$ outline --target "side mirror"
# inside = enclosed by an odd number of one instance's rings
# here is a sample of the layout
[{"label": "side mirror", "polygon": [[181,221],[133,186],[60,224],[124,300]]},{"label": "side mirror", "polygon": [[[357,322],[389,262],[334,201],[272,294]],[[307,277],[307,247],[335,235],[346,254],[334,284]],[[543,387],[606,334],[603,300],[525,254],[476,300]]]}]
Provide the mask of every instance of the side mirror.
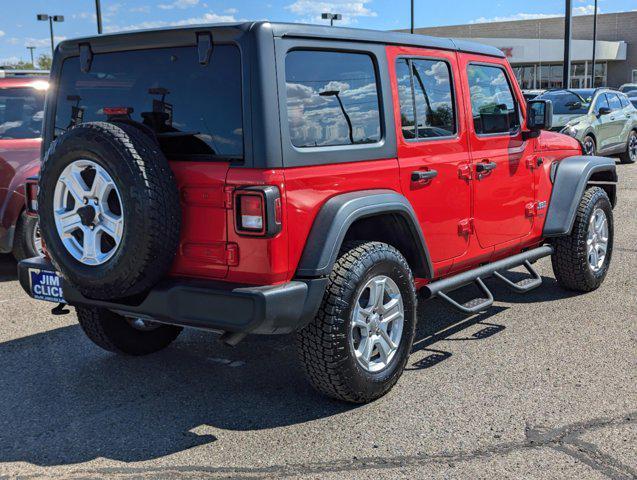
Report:
[{"label": "side mirror", "polygon": [[598,111],[598,116],[602,117],[600,116],[608,115],[613,112],[612,111],[611,108],[607,107],[600,107]]},{"label": "side mirror", "polygon": [[534,133],[536,137],[540,130],[549,130],[552,128],[553,114],[553,108],[552,101],[548,100],[531,100],[527,102],[527,127],[531,133]]}]

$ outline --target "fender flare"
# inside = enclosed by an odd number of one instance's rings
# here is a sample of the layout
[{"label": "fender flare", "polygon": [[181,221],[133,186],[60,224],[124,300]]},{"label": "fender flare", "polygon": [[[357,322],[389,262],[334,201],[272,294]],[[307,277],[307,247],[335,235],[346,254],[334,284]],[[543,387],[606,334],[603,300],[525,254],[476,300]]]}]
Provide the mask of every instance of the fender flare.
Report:
[{"label": "fender flare", "polygon": [[415,213],[410,203],[403,195],[391,190],[364,190],[337,195],[327,200],[318,213],[308,236],[296,273],[296,277],[313,277],[329,275],[337,259],[340,248],[351,225],[359,219],[385,214],[400,216],[406,223],[413,240],[418,247],[419,255],[418,264],[414,269],[415,273],[429,279],[433,273],[433,268],[427,246]]},{"label": "fender flare", "polygon": [[[570,234],[573,225],[580,200],[588,184],[592,181],[617,182],[616,166],[614,159],[595,156],[575,156],[565,158],[559,162],[555,175],[553,188],[542,234],[546,237],[562,236]],[[612,204],[615,200],[611,199]]]}]

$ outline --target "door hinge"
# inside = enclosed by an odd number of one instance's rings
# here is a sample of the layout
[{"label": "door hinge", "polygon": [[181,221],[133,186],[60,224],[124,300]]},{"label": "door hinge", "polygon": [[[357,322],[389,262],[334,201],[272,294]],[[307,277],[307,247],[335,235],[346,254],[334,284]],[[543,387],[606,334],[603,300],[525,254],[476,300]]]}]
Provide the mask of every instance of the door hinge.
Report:
[{"label": "door hinge", "polygon": [[232,209],[233,207],[233,197],[234,187],[229,186],[225,186],[223,192],[224,190],[224,208],[227,209]]},{"label": "door hinge", "polygon": [[542,166],[545,160],[541,157],[535,157],[527,159],[527,167],[532,170],[538,168]]},{"label": "door hinge", "polygon": [[458,224],[458,234],[461,235],[469,235],[473,233],[474,231],[474,219],[472,218],[462,219]]},{"label": "door hinge", "polygon": [[538,202],[530,202],[525,205],[525,215],[528,217],[533,217],[537,215],[538,213]]},{"label": "door hinge", "polygon": [[459,178],[469,180],[471,180],[472,176],[472,170],[471,166],[467,165],[463,165],[459,167],[458,172]]},{"label": "door hinge", "polygon": [[228,243],[225,250],[226,262],[227,266],[237,266],[239,263],[239,246],[235,243]]}]

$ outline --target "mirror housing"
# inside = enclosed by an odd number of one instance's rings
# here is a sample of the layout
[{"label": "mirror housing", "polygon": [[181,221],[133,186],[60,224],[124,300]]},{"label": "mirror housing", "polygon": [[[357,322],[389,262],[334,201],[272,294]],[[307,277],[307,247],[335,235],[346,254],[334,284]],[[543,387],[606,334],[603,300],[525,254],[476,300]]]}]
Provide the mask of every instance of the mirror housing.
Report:
[{"label": "mirror housing", "polygon": [[601,117],[602,116],[612,113],[612,110],[608,107],[600,107],[600,109],[598,111],[597,115]]},{"label": "mirror housing", "polygon": [[528,131],[522,134],[527,138],[536,138],[541,130],[549,130],[552,128],[553,114],[553,108],[552,101],[548,100],[539,100],[535,99],[527,102],[527,125]]}]

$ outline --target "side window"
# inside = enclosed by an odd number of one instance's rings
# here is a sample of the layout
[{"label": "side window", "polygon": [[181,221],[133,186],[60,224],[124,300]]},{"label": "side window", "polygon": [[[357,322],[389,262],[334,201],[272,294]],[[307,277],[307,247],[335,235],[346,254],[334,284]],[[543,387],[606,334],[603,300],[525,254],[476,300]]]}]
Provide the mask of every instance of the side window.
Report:
[{"label": "side window", "polygon": [[609,104],[607,100],[606,95],[602,93],[602,94],[598,95],[596,102],[595,100],[594,111],[597,115],[602,107],[609,107]]},{"label": "side window", "polygon": [[630,103],[626,95],[622,94],[618,94],[618,96],[620,100],[622,108],[624,108],[630,105]]},{"label": "side window", "polygon": [[456,132],[456,123],[449,65],[442,60],[399,59],[396,68],[401,110],[401,120],[404,139],[420,139],[453,136]]},{"label": "side window", "polygon": [[396,73],[400,107],[402,132],[404,139],[416,139],[416,134],[415,124],[416,126],[412,79],[410,71],[410,60],[406,59],[398,59],[396,66]]},{"label": "side window", "polygon": [[607,96],[610,107],[613,111],[619,110],[623,108],[621,102],[619,98],[616,94],[612,93],[607,93],[606,96]]},{"label": "side window", "polygon": [[311,50],[295,50],[287,54],[285,65],[288,122],[292,144],[297,148],[375,143],[380,141],[381,135],[378,88],[378,82],[372,58],[366,54]]},{"label": "side window", "polygon": [[470,91],[472,113],[476,134],[483,134],[512,133],[520,127],[518,108],[504,70],[498,66],[475,65],[468,65],[467,72]]}]

